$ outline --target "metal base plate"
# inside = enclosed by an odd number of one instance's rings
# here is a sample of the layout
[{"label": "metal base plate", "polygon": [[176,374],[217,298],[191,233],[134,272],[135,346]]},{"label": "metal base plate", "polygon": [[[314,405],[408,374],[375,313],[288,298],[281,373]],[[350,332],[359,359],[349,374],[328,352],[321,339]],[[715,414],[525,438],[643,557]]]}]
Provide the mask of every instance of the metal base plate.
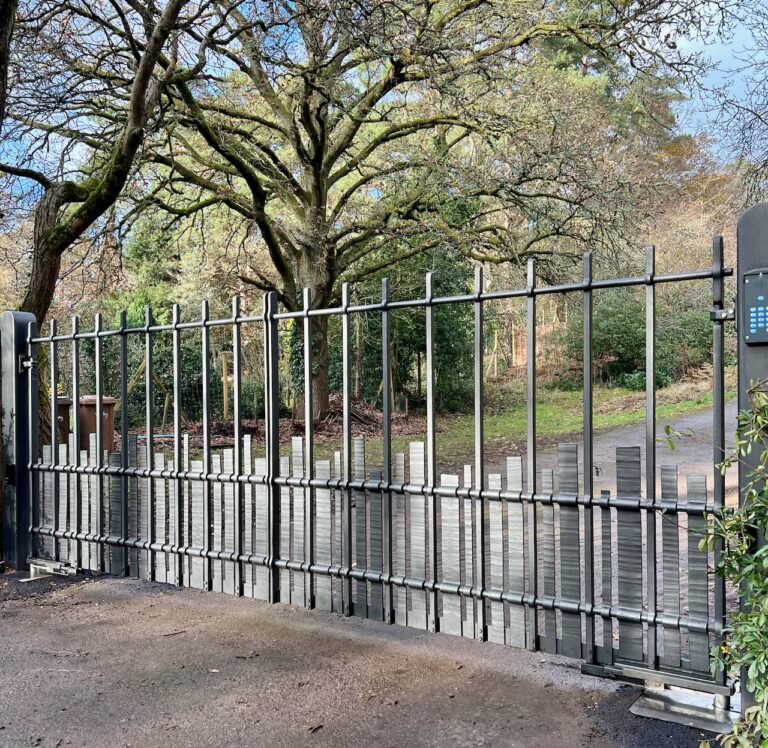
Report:
[{"label": "metal base plate", "polygon": [[738,712],[713,706],[712,696],[681,689],[648,689],[638,698],[630,708],[631,713],[640,716],[658,719],[716,733],[728,733],[738,720]]},{"label": "metal base plate", "polygon": [[77,571],[76,567],[64,562],[54,561],[43,559],[33,559],[29,561],[30,573],[29,577],[17,580],[20,582],[29,582],[39,578],[55,575],[62,576],[75,576]]}]

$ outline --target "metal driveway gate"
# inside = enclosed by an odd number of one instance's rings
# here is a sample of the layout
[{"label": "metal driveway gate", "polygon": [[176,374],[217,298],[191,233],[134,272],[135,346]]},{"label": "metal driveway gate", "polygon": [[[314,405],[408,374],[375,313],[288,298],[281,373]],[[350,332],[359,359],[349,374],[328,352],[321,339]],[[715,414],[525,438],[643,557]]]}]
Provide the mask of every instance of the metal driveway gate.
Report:
[{"label": "metal driveway gate", "polygon": [[[725,585],[712,571],[715,558],[697,548],[707,512],[725,505],[725,481],[716,467],[724,453],[724,279],[733,272],[723,265],[723,240],[716,238],[711,269],[657,275],[653,248],[648,251],[645,273],[637,277],[593,279],[591,255],[585,256],[583,281],[556,286],[538,286],[534,260],[529,263],[527,287],[487,293],[478,269],[474,294],[436,298],[429,274],[423,299],[391,301],[386,281],[378,302],[353,306],[346,285],[339,308],[313,309],[308,291],[301,312],[279,311],[275,293],[265,294],[263,314],[245,317],[236,298],[229,319],[209,319],[205,303],[201,320],[182,321],[177,306],[169,323],[156,323],[149,312],[144,326],[104,329],[98,316],[93,330],[83,331],[75,317],[70,331],[40,335],[30,315],[6,312],[2,319],[4,442],[6,446],[5,558],[22,569],[30,559],[49,559],[81,569],[101,571],[331,611],[574,657],[591,673],[690,687],[726,699],[732,690],[723,675],[710,675],[710,648],[718,642],[725,617]],[[656,295],[661,286],[711,280],[712,305],[713,437],[710,474],[679,476],[675,465],[656,465]],[[615,486],[596,486],[593,452],[593,295],[604,289],[644,287],[646,343],[645,444],[616,446]],[[583,436],[579,443],[559,444],[555,469],[542,469],[537,454],[536,304],[550,294],[578,295],[583,309]],[[484,445],[484,313],[493,302],[516,297],[527,307],[527,449],[488,470]],[[311,387],[304,387],[305,434],[286,445],[280,437],[279,326],[293,324],[302,344],[305,382],[313,372],[312,319],[321,314],[341,320],[343,433],[338,451],[316,460]],[[437,474],[435,397],[435,314],[442,305],[470,305],[474,311],[474,461],[457,474]],[[400,452],[393,451],[390,342],[393,315],[410,309],[426,315],[426,437]],[[380,317],[383,407],[381,456],[372,463],[352,421],[352,323],[361,313]],[[232,341],[232,446],[218,448],[211,438],[211,334]],[[263,339],[265,412],[263,432],[243,433],[243,333]],[[67,438],[59,437],[57,397],[39,420],[38,385],[80,404],[85,364],[95,391],[96,430],[84,444],[79,417]],[[203,422],[195,434],[187,432],[182,411],[182,343],[187,335],[199,342]],[[168,434],[156,434],[157,400],[154,354],[160,342],[172,350],[172,412]],[[140,434],[129,429],[129,344],[143,347],[145,427]],[[105,420],[111,395],[118,399],[119,435],[114,444]],[[105,366],[119,367],[119,392],[105,392]]]}]

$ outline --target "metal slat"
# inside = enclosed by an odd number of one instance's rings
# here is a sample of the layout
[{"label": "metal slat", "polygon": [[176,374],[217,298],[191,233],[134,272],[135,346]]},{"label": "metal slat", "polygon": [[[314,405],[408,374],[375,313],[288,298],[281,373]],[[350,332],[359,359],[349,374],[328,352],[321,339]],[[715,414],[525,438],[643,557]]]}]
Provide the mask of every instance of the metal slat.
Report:
[{"label": "metal slat", "polygon": [[[688,583],[689,615],[705,619],[709,618],[708,566],[708,552],[698,550],[699,541],[706,533],[706,519],[697,511],[688,515]],[[709,654],[710,646],[708,634],[689,631],[689,665],[691,670],[704,673],[709,672],[710,659]],[[688,475],[687,480],[686,508],[698,508],[705,504],[707,499],[707,478],[703,475]]]},{"label": "metal slat", "polygon": [[[360,568],[367,568],[368,560],[368,504],[366,491],[352,491],[352,501],[354,506],[355,532],[355,567]],[[353,444],[353,479],[361,480],[365,475],[365,444],[362,437],[355,437]],[[355,600],[354,614],[360,617],[368,617],[369,583],[365,581],[357,581],[355,587]]]},{"label": "metal slat", "polygon": [[[537,529],[539,534],[537,567],[539,574],[539,593],[543,598],[556,598],[555,529],[554,505],[550,504],[540,504],[538,508]],[[544,636],[539,646],[546,651],[553,654],[557,653],[557,623],[555,610],[546,608],[543,612],[544,630]],[[554,493],[554,481],[553,470],[541,470],[541,493],[550,495]]]},{"label": "metal slat", "polygon": [[[485,562],[488,570],[488,578],[492,589],[505,589],[504,566],[504,543],[503,510],[504,502],[492,502],[488,508],[488,514],[487,549]],[[487,624],[488,640],[499,643],[505,643],[505,618],[504,603],[491,602],[487,607]],[[502,490],[502,476],[498,474],[488,474],[488,489],[493,490]]]},{"label": "metal slat", "polygon": [[[441,530],[440,535],[442,566],[442,580],[450,584],[454,584],[458,587],[461,583],[459,521],[459,499],[449,499],[441,506]],[[442,615],[440,619],[439,628],[443,632],[456,635],[463,635],[461,597],[453,595],[442,595]],[[459,487],[459,479],[457,475],[442,474],[440,478],[440,485],[448,487]]]},{"label": "metal slat", "polygon": [[[560,578],[560,597],[578,604],[581,599],[580,509],[576,506],[560,505],[559,510]],[[579,489],[578,472],[578,453],[576,444],[566,443],[558,445],[558,494],[576,497]],[[563,612],[561,617],[562,621],[562,654],[569,657],[582,658],[582,614]]]},{"label": "metal slat", "polygon": [[[620,608],[640,610],[643,606],[642,562],[643,550],[643,541],[640,512],[635,510],[617,509],[616,514],[617,527],[618,589],[618,603]],[[617,497],[622,498],[640,498],[641,484],[641,447],[616,447]],[[643,660],[643,628],[641,623],[620,622],[618,627],[619,643],[618,657],[622,660],[637,662]]]},{"label": "metal slat", "polygon": [[[509,557],[508,584],[510,589],[525,590],[525,551],[524,508],[522,503],[511,503],[507,505],[508,517],[508,539]],[[509,632],[508,643],[513,646],[522,648],[526,646],[526,609],[521,606],[509,606]],[[522,473],[522,458],[518,456],[509,456],[507,460],[507,490],[511,492],[522,492],[523,488]]]},{"label": "metal slat", "polygon": [[[332,493],[330,489],[317,489],[315,495],[315,556],[318,563],[330,564],[334,563],[332,551],[333,529],[333,516],[331,507]],[[332,611],[332,581],[331,577],[313,576],[314,587],[313,592],[315,605],[322,610]],[[315,466],[315,473],[318,478],[331,478],[331,460],[318,460]]]},{"label": "metal slat", "polygon": [[[677,466],[661,465],[661,499],[660,506],[662,510],[661,520],[662,532],[662,609],[665,616],[676,617],[680,615],[680,572],[681,566],[679,542],[679,526],[677,513],[665,514],[663,510],[667,504],[676,504],[678,499],[678,471]],[[679,630],[671,627],[663,627],[663,655],[660,659],[660,664],[665,667],[677,668],[681,667],[681,639]]]},{"label": "metal slat", "polygon": [[[406,500],[410,507],[410,567],[409,576],[416,578],[427,578],[427,561],[426,500],[424,496],[414,495],[409,494]],[[428,628],[427,614],[428,610],[428,593],[409,589],[410,604],[409,609],[409,625],[417,628],[424,629]],[[423,485],[425,480],[425,446],[423,442],[411,442],[409,446],[409,479],[412,484]]]}]

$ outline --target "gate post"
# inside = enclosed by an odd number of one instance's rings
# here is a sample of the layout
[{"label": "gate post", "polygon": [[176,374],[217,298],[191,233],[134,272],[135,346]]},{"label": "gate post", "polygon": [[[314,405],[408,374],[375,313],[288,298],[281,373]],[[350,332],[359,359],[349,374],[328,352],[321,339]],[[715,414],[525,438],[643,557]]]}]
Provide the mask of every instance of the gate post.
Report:
[{"label": "gate post", "polygon": [[2,513],[2,557],[5,563],[17,570],[26,569],[32,550],[30,528],[33,518],[33,507],[37,507],[37,481],[33,480],[28,465],[37,456],[39,395],[35,353],[36,346],[29,341],[38,334],[36,320],[33,314],[5,311],[0,318],[0,410],[2,414],[2,429],[1,433],[3,490]]},{"label": "gate post", "polygon": [[[740,411],[749,408],[749,398],[748,393],[752,383],[768,378],[768,203],[761,203],[747,210],[739,221],[737,229],[737,269],[738,275],[737,298],[738,364],[738,407]],[[754,452],[739,459],[739,500],[743,502],[743,488],[747,483],[749,474],[759,462],[759,454]],[[742,688],[742,712],[754,702],[750,695]],[[741,684],[746,684],[746,673],[742,673]],[[755,539],[760,543],[764,543],[766,539]]]}]

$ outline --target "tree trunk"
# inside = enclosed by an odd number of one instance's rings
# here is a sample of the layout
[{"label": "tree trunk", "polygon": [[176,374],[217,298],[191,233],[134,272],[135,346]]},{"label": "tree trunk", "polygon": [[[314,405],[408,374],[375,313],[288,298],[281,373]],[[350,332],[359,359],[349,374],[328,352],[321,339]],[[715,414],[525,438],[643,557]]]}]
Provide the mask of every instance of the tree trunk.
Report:
[{"label": "tree trunk", "polygon": [[313,415],[315,420],[322,420],[327,416],[329,403],[329,371],[328,316],[312,317],[312,328],[314,348],[312,386],[313,408]]},{"label": "tree trunk", "polygon": [[18,0],[0,0],[0,127],[1,129],[4,121],[6,107],[7,93],[8,62]]}]

